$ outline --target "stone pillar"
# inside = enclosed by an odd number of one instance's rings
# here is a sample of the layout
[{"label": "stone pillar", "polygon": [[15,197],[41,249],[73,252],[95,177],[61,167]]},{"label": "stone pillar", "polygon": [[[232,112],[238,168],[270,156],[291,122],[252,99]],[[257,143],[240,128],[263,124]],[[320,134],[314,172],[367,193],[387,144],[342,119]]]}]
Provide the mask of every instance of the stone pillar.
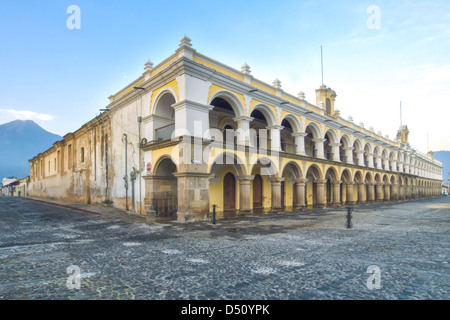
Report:
[{"label": "stone pillar", "polygon": [[403,172],[404,168],[403,167],[403,162],[400,161],[397,163],[398,167],[398,172]]},{"label": "stone pillar", "polygon": [[371,168],[374,168],[374,162],[373,153],[368,153],[366,154],[367,162],[367,166]]},{"label": "stone pillar", "polygon": [[175,111],[175,131],[173,134],[174,137],[184,136],[187,135],[200,138],[203,138],[205,132],[208,132],[209,126],[209,113],[213,108],[213,106],[205,105],[189,100],[185,99],[176,103],[172,106]]},{"label": "stone pillar", "polygon": [[372,203],[375,201],[375,188],[373,183],[369,183],[368,186],[368,198],[367,202]]},{"label": "stone pillar", "polygon": [[209,211],[209,184],[210,174],[205,173],[187,172],[173,174],[177,177],[177,182],[178,188],[177,192],[178,200],[178,213],[177,215],[178,221],[189,221],[205,219],[208,215]]},{"label": "stone pillar", "polygon": [[378,169],[382,169],[382,160],[381,156],[377,155],[376,157],[375,155],[375,162],[376,166],[374,166]]},{"label": "stone pillar", "polygon": [[383,201],[383,183],[377,183],[376,185],[377,201]]},{"label": "stone pillar", "polygon": [[295,133],[291,135],[295,138],[295,153],[298,155],[304,156],[306,155],[305,148],[305,138],[307,135],[307,133]]},{"label": "stone pillar", "polygon": [[357,160],[356,164],[360,166],[364,166],[364,150],[358,150],[357,152],[356,150],[357,157],[356,161]]},{"label": "stone pillar", "polygon": [[399,200],[404,200],[404,187],[405,186],[401,185],[399,187]]},{"label": "stone pillar", "polygon": [[281,182],[285,179],[283,178],[270,178],[271,186],[271,198],[272,202],[271,205],[271,211],[274,212],[282,212],[283,210],[282,204],[281,201]]},{"label": "stone pillar", "polygon": [[312,139],[312,140],[315,144],[315,151],[316,149],[315,157],[319,159],[325,159],[324,152],[324,141],[325,143],[326,139],[319,138],[317,139]]},{"label": "stone pillar", "polygon": [[340,187],[341,181],[333,181],[332,184],[333,192],[333,196],[332,203],[333,207],[338,207],[341,205],[340,198]]},{"label": "stone pillar", "polygon": [[354,184],[353,182],[350,182],[346,183],[346,205],[352,205],[354,204],[353,195]]},{"label": "stone pillar", "polygon": [[331,161],[340,162],[340,146],[343,144],[337,143],[333,143],[329,145],[332,147],[332,159],[330,159]]},{"label": "stone pillar", "polygon": [[295,182],[294,187],[294,191],[296,195],[295,200],[294,206],[294,210],[304,210],[306,206],[305,201],[305,187],[307,180],[305,179],[297,179]]},{"label": "stone pillar", "polygon": [[250,213],[252,209],[251,196],[251,182],[253,181],[254,177],[255,176],[240,176],[236,178],[239,180],[240,193],[239,196],[239,213],[242,214],[246,214]]},{"label": "stone pillar", "polygon": [[398,184],[392,184],[391,187],[391,191],[392,195],[391,199],[394,200],[398,200]]},{"label": "stone pillar", "polygon": [[397,162],[394,160],[390,160],[392,161],[389,161],[390,166],[389,170],[394,172],[398,171],[397,168]]},{"label": "stone pillar", "polygon": [[384,188],[385,189],[384,192],[384,201],[390,201],[390,185],[389,183],[385,183]]},{"label": "stone pillar", "polygon": [[383,169],[387,171],[391,170],[390,169],[389,166],[389,162],[388,158],[384,158],[383,161]]},{"label": "stone pillar", "polygon": [[357,203],[359,204],[363,204],[365,203],[364,196],[364,188],[365,184],[363,183],[358,183],[358,199]]},{"label": "stone pillar", "polygon": [[241,116],[233,119],[236,123],[237,121],[238,128],[236,131],[237,140],[237,144],[240,145],[244,145],[249,146],[250,144],[250,122],[255,118],[245,116]]},{"label": "stone pillar", "polygon": [[326,180],[318,180],[313,182],[316,184],[316,202],[315,207],[320,208],[326,207],[325,206],[325,200],[324,191]]},{"label": "stone pillar", "polygon": [[345,151],[345,155],[346,159],[345,163],[348,163],[353,164],[353,152],[354,148],[352,147],[346,147],[342,149]]},{"label": "stone pillar", "polygon": [[271,147],[271,151],[279,152],[281,151],[281,147],[280,132],[284,127],[276,125],[273,126],[265,128],[270,130]]}]

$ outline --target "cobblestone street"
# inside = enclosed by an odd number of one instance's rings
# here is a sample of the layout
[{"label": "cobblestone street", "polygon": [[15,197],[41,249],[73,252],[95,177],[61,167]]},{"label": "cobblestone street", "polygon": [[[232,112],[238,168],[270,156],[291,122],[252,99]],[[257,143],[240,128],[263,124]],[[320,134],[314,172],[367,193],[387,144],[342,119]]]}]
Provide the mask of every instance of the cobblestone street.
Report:
[{"label": "cobblestone street", "polygon": [[[95,214],[21,198],[0,197],[0,299],[63,299],[153,299],[172,300],[223,299],[227,300],[272,299],[429,299],[438,300],[450,298],[449,252],[450,198],[424,199],[406,202],[354,206],[352,230],[345,227],[346,208],[318,210],[296,213],[243,217],[219,221],[215,226],[209,221],[190,223],[167,221],[148,226],[135,217],[108,212],[107,208],[88,207],[102,214]],[[366,272],[371,265],[379,268],[379,288],[368,289],[368,279],[375,274]],[[80,288],[69,289],[68,285],[75,283],[73,274],[66,271],[72,265],[80,269]]]}]

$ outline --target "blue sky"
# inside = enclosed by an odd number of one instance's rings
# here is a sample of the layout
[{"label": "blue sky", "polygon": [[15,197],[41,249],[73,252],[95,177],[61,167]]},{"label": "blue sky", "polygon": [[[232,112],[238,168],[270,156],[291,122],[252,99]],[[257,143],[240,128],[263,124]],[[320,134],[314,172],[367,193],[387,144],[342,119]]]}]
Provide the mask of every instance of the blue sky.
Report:
[{"label": "blue sky", "polygon": [[[450,111],[450,1],[437,0],[429,1],[269,1],[257,0],[226,1],[202,0],[180,1],[121,1],[41,0],[37,1],[1,0],[0,5],[0,124],[17,119],[32,119],[48,131],[62,135],[75,130],[98,114],[108,103],[108,96],[118,91],[142,74],[145,61],[149,59],[157,65],[177,49],[180,38],[185,34],[192,38],[193,47],[199,52],[239,70],[244,62],[250,65],[253,76],[270,84],[278,77],[284,90],[294,95],[301,91],[305,92],[307,101],[315,103],[315,90],[321,85],[320,48],[322,44],[324,56],[324,83],[337,92],[336,107],[344,118],[352,116],[356,124],[362,123],[393,138],[400,124],[399,105],[402,100],[403,122],[410,129],[410,142],[417,150],[450,150],[449,127]],[[81,30],[69,30],[65,22],[70,16],[66,9],[71,5],[77,5],[81,11]],[[366,10],[373,5],[380,9],[378,30],[369,28],[367,22],[374,14]]]}]

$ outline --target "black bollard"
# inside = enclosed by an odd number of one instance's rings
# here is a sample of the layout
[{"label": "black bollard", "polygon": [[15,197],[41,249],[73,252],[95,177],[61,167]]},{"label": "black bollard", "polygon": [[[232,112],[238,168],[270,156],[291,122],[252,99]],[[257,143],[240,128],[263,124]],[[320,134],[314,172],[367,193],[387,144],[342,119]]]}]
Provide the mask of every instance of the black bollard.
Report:
[{"label": "black bollard", "polygon": [[217,205],[213,205],[213,219],[212,223],[215,224],[216,224],[216,209]]},{"label": "black bollard", "polygon": [[352,223],[351,218],[352,220],[352,214],[351,216],[353,209],[353,208],[349,206],[348,208],[347,206],[347,218],[346,227],[349,229],[353,227]]}]

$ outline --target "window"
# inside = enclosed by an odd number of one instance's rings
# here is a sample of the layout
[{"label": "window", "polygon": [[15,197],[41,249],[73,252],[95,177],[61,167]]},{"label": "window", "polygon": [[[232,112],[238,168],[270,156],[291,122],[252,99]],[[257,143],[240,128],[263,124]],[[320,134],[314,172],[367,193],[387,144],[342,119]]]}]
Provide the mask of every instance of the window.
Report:
[{"label": "window", "polygon": [[81,154],[81,163],[84,163],[84,147],[82,147],[80,152]]},{"label": "window", "polygon": [[72,146],[73,145],[69,144],[68,149],[68,169],[72,169]]}]

